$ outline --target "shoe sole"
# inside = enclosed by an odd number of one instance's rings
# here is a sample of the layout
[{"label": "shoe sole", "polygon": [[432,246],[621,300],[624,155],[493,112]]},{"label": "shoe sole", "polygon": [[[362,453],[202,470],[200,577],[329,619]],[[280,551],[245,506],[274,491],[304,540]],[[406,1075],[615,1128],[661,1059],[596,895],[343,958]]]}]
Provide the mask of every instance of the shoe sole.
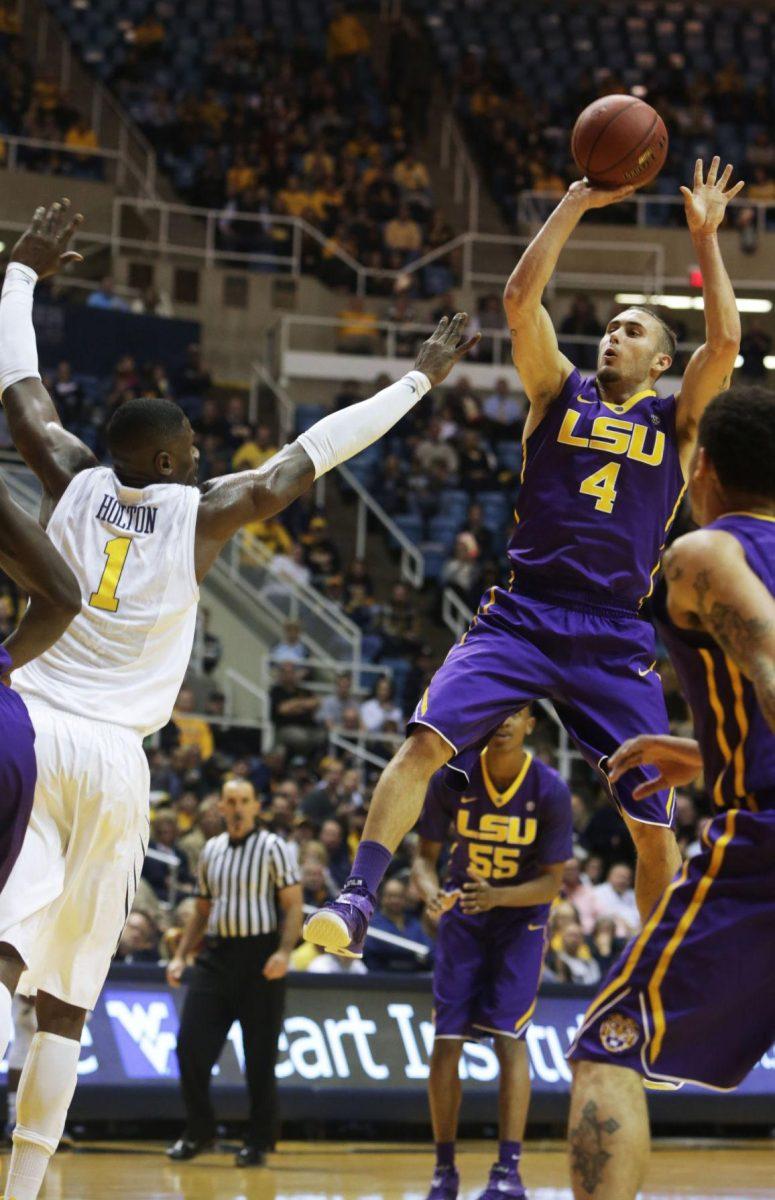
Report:
[{"label": "shoe sole", "polygon": [[334,913],[323,910],[310,916],[303,929],[303,938],[308,942],[317,946],[321,946],[328,952],[342,957],[362,959],[362,953],[356,953],[348,949],[351,941],[351,935],[346,923],[342,917]]}]

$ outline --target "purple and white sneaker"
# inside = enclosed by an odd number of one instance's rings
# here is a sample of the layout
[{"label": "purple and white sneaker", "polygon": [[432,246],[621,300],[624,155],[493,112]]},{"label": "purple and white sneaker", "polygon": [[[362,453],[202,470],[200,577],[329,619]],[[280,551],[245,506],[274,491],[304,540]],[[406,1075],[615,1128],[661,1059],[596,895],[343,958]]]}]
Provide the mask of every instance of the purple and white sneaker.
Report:
[{"label": "purple and white sneaker", "polygon": [[460,1181],[459,1173],[455,1167],[449,1165],[441,1166],[437,1165],[426,1200],[457,1200]]},{"label": "purple and white sneaker", "polygon": [[527,1200],[527,1195],[521,1180],[518,1167],[495,1162],[492,1167],[486,1189],[478,1196],[476,1200]]},{"label": "purple and white sneaker", "polygon": [[305,922],[302,933],[304,940],[318,946],[330,953],[349,958],[362,958],[364,943],[369,923],[375,908],[375,897],[358,880],[347,884],[337,898],[309,916]]}]

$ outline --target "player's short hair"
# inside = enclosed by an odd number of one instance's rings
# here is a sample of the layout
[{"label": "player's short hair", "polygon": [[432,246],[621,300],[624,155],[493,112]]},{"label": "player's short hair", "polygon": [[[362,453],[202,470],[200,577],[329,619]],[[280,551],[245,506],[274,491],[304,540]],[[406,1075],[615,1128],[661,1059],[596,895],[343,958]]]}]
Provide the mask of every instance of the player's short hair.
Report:
[{"label": "player's short hair", "polygon": [[676,354],[678,340],[676,332],[668,323],[664,315],[654,306],[645,304],[632,305],[635,310],[646,313],[654,319],[660,327],[661,337],[660,351],[674,359]]},{"label": "player's short hair", "polygon": [[700,420],[698,440],[710,459],[724,488],[775,500],[775,394],[761,386],[737,385],[722,392],[711,401]]},{"label": "player's short hair", "polygon": [[108,450],[112,456],[130,453],[148,446],[149,442],[155,443],[159,449],[181,434],[187,416],[182,409],[172,401],[161,397],[142,397],[126,400],[115,412],[107,425],[106,436]]}]

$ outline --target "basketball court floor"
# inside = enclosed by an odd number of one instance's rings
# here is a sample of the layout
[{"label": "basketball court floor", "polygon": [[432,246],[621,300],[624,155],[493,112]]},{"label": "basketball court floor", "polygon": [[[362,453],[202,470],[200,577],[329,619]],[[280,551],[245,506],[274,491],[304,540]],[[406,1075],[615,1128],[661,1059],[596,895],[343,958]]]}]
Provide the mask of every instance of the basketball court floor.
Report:
[{"label": "basketball court floor", "polygon": [[[430,1147],[416,1146],[284,1142],[264,1169],[241,1170],[233,1166],[230,1154],[208,1154],[188,1164],[170,1164],[164,1157],[162,1143],[100,1143],[56,1156],[50,1168],[41,1200],[248,1200],[424,1200],[433,1164]],[[643,1200],[775,1200],[775,1142],[665,1142],[656,1144]],[[531,1200],[570,1200],[564,1146],[554,1143],[532,1143],[523,1174]],[[466,1142],[458,1155],[462,1179],[461,1200],[472,1200],[484,1186],[493,1148],[481,1142]]]}]

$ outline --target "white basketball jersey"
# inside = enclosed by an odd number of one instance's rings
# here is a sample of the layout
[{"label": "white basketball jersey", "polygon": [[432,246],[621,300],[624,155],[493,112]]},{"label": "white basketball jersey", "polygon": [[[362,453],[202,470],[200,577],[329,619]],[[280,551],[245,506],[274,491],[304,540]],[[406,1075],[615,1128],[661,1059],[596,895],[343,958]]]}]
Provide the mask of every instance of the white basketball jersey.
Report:
[{"label": "white basketball jersey", "polygon": [[55,708],[134,729],[143,737],[167,723],[189,662],[194,636],[199,591],[195,575],[195,532],[200,495],[197,488],[175,484],[156,484],[139,489],[123,486],[109,467],[94,467],[76,475],[57,504],[46,531],[75,574],[81,587],[82,609],[58,642],[42,655],[13,674],[13,686],[23,695],[34,695]]}]

